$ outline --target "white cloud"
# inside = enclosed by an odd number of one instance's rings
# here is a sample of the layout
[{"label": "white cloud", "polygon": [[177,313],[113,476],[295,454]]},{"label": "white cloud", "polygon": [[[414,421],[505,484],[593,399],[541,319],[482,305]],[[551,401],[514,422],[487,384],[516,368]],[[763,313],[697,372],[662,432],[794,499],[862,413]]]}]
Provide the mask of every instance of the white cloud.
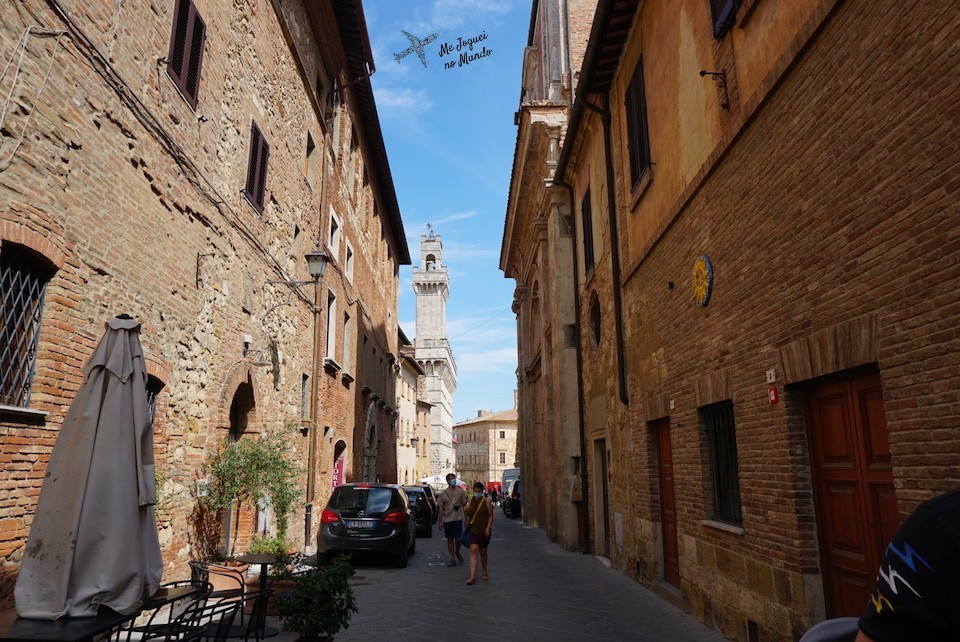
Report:
[{"label": "white cloud", "polygon": [[426,91],[407,88],[394,89],[390,88],[380,88],[375,93],[379,113],[383,115],[392,115],[407,116],[428,111],[432,108],[432,103]]}]

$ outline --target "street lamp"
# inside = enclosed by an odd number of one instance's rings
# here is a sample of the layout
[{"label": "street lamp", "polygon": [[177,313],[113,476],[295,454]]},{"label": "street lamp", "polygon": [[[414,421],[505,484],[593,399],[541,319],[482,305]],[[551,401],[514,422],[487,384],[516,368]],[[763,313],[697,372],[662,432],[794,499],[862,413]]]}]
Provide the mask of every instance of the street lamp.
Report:
[{"label": "street lamp", "polygon": [[282,284],[291,288],[291,295],[301,287],[312,284],[314,288],[313,312],[314,333],[312,355],[312,378],[310,408],[310,423],[308,427],[308,468],[305,515],[305,525],[306,541],[309,542],[312,523],[312,504],[315,494],[316,477],[317,437],[319,383],[319,350],[321,343],[321,324],[322,310],[320,298],[320,284],[329,261],[328,255],[318,245],[304,257],[307,263],[307,270],[312,280],[306,281],[266,281],[272,284]]}]

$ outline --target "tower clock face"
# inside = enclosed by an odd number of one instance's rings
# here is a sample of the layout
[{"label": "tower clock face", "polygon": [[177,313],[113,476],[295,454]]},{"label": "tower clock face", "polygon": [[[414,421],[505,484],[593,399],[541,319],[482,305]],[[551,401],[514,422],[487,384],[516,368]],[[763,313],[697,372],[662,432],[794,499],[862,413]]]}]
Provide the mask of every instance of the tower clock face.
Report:
[{"label": "tower clock face", "polygon": [[692,276],[692,282],[694,297],[696,302],[700,307],[704,307],[708,305],[712,291],[713,277],[713,271],[711,262],[708,256],[704,255],[699,255],[695,261]]}]

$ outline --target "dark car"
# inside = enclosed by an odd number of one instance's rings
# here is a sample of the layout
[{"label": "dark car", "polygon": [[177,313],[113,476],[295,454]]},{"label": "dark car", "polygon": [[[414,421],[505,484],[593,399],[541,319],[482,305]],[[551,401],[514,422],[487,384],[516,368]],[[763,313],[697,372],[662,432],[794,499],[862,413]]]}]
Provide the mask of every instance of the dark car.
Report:
[{"label": "dark car", "polygon": [[406,567],[409,555],[415,553],[416,541],[416,524],[412,516],[406,492],[398,485],[367,483],[337,485],[321,515],[317,544],[318,561],[324,563],[329,562],[331,555],[339,553],[381,553],[391,555],[400,568]]},{"label": "dark car", "polygon": [[420,486],[402,486],[405,492],[410,505],[412,514],[417,526],[417,535],[421,535],[432,538],[434,521],[433,516],[433,510],[430,504],[425,490]]},{"label": "dark car", "polygon": [[423,488],[427,495],[432,511],[432,520],[434,524],[437,523],[439,515],[438,498],[436,490],[430,484],[418,484],[417,487]]},{"label": "dark car", "polygon": [[504,499],[504,513],[507,517],[512,518],[521,517],[522,513],[521,496],[521,481],[518,477],[512,484],[509,492]]}]

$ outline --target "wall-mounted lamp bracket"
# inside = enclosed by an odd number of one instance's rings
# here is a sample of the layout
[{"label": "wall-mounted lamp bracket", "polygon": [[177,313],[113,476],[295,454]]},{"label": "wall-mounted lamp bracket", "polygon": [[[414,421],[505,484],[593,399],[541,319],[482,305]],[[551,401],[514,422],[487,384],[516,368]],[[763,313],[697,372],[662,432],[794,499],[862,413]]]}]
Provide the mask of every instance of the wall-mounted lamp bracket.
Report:
[{"label": "wall-mounted lamp bracket", "polygon": [[699,74],[702,77],[709,75],[717,84],[719,88],[723,89],[724,97],[720,105],[723,110],[730,110],[730,104],[725,71],[714,71],[700,70]]}]

